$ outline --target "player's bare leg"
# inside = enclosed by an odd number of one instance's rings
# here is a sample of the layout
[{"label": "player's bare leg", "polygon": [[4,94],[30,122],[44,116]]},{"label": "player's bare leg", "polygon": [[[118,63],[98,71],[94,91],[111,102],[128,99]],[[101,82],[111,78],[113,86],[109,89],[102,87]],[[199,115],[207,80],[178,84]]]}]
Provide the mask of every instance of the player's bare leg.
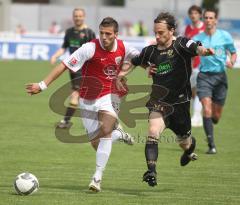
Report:
[{"label": "player's bare leg", "polygon": [[212,106],[212,120],[214,124],[217,124],[219,121],[221,117],[223,109],[223,106],[215,103],[213,101]]},{"label": "player's bare leg", "polygon": [[75,90],[74,89],[70,97],[70,102],[69,103],[71,107],[77,108],[79,103],[79,91]]}]

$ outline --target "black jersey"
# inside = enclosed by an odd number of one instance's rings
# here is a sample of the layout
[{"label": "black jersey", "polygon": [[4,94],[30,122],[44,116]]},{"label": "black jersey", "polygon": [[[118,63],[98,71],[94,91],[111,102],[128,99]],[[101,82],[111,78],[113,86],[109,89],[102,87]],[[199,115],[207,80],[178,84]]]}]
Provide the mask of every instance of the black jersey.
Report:
[{"label": "black jersey", "polygon": [[71,54],[75,51],[85,43],[89,42],[90,41],[95,38],[96,38],[95,34],[91,29],[87,28],[81,29],[82,30],[77,30],[77,29],[73,27],[68,29],[67,29],[64,37],[64,41],[62,47],[63,48],[69,48],[70,55]]},{"label": "black jersey", "polygon": [[144,48],[140,54],[140,55],[132,59],[132,64],[136,66],[141,66],[146,67],[150,65],[150,64],[154,64],[157,69],[157,73],[152,75],[153,82],[151,98],[159,102],[165,102],[169,104],[173,104],[182,103],[191,100],[191,93],[190,78],[192,70],[191,65],[191,58],[197,55],[197,49],[198,43],[195,42],[184,37],[179,37],[173,41],[171,46],[163,50],[159,50],[156,45],[151,45]]}]

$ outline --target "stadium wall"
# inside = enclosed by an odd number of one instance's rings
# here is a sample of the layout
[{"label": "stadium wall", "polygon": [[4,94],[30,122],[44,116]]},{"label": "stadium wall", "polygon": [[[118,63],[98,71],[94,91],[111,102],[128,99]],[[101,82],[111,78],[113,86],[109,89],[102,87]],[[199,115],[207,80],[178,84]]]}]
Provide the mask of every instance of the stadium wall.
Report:
[{"label": "stadium wall", "polygon": [[[161,0],[161,4],[156,0],[150,0],[146,2],[142,1],[137,5],[136,0],[128,1],[125,3],[129,3],[124,7],[111,7],[95,5],[96,6],[86,5],[82,7],[86,10],[87,15],[86,22],[93,30],[97,31],[100,20],[104,17],[111,16],[117,19],[120,25],[120,32],[123,32],[124,27],[127,23],[132,25],[140,20],[142,20],[147,28],[150,35],[153,35],[152,28],[153,20],[160,11],[168,11],[172,12],[177,16],[180,32],[181,33],[186,21],[187,15],[187,10],[192,3],[200,4],[198,0],[183,0],[179,1],[175,0]],[[56,21],[61,27],[63,31],[67,28],[72,25],[72,19],[71,14],[75,6],[70,4],[60,5],[62,4],[52,4],[48,5],[40,4],[8,4],[0,4],[0,7],[0,17],[0,31],[15,31],[18,24],[21,24],[28,32],[37,31],[47,31],[53,21]],[[238,9],[240,6],[240,1],[236,0],[221,0],[219,7],[220,9],[220,19],[224,19],[222,25],[227,27],[229,30],[229,25],[235,29],[239,28],[235,33],[239,35],[240,31],[239,24],[240,15]],[[237,20],[239,23],[235,24]]]}]

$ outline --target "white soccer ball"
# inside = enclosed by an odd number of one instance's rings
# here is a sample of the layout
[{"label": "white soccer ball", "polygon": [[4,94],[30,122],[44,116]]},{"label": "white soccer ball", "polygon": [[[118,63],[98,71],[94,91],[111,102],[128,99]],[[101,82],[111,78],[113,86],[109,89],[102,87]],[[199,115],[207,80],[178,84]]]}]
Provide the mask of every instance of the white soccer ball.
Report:
[{"label": "white soccer ball", "polygon": [[37,178],[33,174],[26,172],[27,173],[22,173],[17,176],[14,182],[14,187],[17,194],[22,195],[28,195],[32,194],[37,191],[39,187],[39,183]]}]

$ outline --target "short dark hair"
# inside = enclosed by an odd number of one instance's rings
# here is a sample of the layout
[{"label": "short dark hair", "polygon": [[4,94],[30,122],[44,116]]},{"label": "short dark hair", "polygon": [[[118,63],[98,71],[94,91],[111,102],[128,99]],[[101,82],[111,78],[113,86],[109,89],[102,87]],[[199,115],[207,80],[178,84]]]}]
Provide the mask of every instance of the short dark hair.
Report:
[{"label": "short dark hair", "polygon": [[73,10],[73,16],[76,11],[80,11],[85,15],[86,14],[84,9],[82,8],[78,8],[80,7],[76,8]]},{"label": "short dark hair", "polygon": [[175,30],[177,26],[176,22],[175,17],[168,12],[163,12],[159,14],[154,21],[154,23],[166,23],[168,28],[168,30],[174,29]]},{"label": "short dark hair", "polygon": [[118,22],[114,19],[111,17],[107,17],[103,19],[99,26],[100,28],[100,26],[105,27],[113,27],[114,28],[114,32],[118,32],[119,28]]},{"label": "short dark hair", "polygon": [[196,5],[192,5],[188,10],[188,14],[190,15],[192,11],[197,11],[201,16],[202,12],[202,8],[201,7]]},{"label": "short dark hair", "polygon": [[218,18],[218,10],[213,8],[207,8],[204,10],[203,17],[204,17],[206,12],[213,12],[215,14],[215,18]]}]

